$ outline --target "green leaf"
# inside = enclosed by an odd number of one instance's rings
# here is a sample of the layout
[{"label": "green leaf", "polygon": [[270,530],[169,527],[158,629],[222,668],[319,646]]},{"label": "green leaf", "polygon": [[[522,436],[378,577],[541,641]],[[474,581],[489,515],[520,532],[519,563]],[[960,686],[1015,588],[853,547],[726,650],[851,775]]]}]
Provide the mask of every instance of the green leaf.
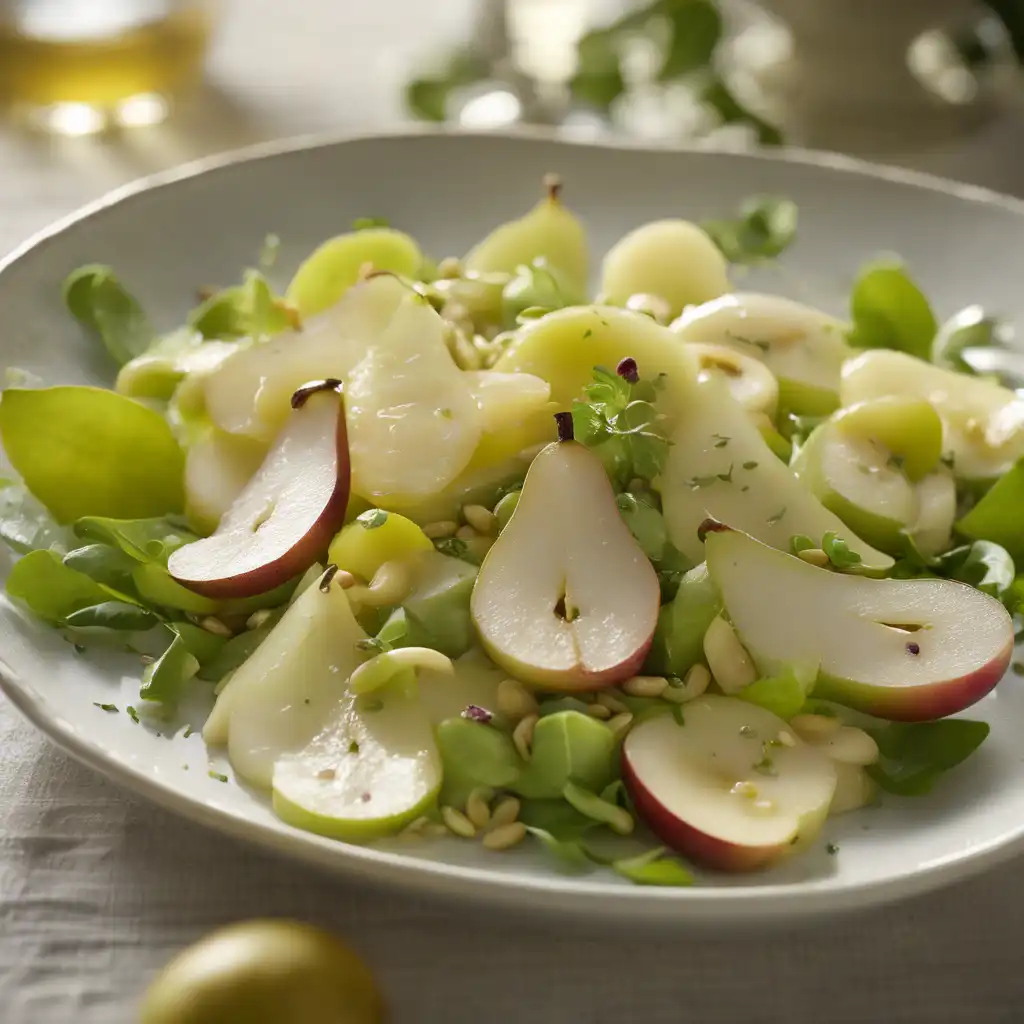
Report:
[{"label": "green leaf", "polygon": [[743,105],[727,86],[723,80],[716,75],[710,75],[707,82],[698,94],[700,101],[716,113],[723,124],[745,124],[755,132],[758,142],[764,146],[779,146],[783,140],[780,131]]},{"label": "green leaf", "polygon": [[987,723],[960,719],[944,719],[939,721],[915,723],[893,723],[881,729],[869,730],[878,744],[881,756],[877,763],[866,768],[870,777],[885,791],[904,796],[922,795],[930,791],[941,774],[959,765],[977,749],[989,734],[990,728]]},{"label": "green leaf", "polygon": [[387,522],[388,516],[387,512],[378,508],[373,508],[357,516],[355,521],[359,523],[365,530],[372,530],[383,526]]},{"label": "green leaf", "polygon": [[716,5],[706,0],[690,0],[684,3],[674,5],[669,14],[670,38],[658,77],[660,81],[668,81],[708,66],[722,37],[722,18]]},{"label": "green leaf", "polygon": [[580,840],[583,836],[599,827],[599,823],[593,819],[584,815],[562,799],[526,799],[522,803],[519,819],[529,827],[536,827],[550,834],[559,840],[574,842]]},{"label": "green leaf", "polygon": [[687,867],[677,858],[664,856],[666,848],[660,847],[636,857],[614,861],[611,866],[615,872],[640,885],[675,887],[691,886],[694,882],[694,877]]},{"label": "green leaf", "polygon": [[246,631],[226,640],[217,652],[208,660],[202,658],[198,677],[207,681],[218,682],[248,659],[251,655],[266,638],[283,615],[285,609],[277,609],[260,628]]},{"label": "green leaf", "polygon": [[259,339],[272,336],[296,325],[296,314],[283,298],[275,294],[269,283],[260,271],[251,269],[245,272],[243,283],[217,292],[189,314],[187,322],[190,327],[207,339],[224,340],[239,338]]},{"label": "green leaf", "polygon": [[61,524],[87,516],[130,518],[156,516],[183,510],[183,454],[166,421],[157,412],[107,389],[81,386],[64,386],[33,390],[11,389],[4,392],[0,406],[0,437],[8,457],[31,491]]},{"label": "green leaf", "polygon": [[585,296],[571,294],[568,286],[562,279],[560,273],[540,256],[528,265],[520,265],[502,291],[502,312],[504,323],[511,325],[523,320],[535,319],[552,311],[585,301]]},{"label": "green leaf", "polygon": [[514,786],[520,774],[521,761],[509,735],[492,726],[458,717],[441,721],[436,730],[436,740],[444,766],[446,777],[450,774],[473,784],[486,786],[496,789]]},{"label": "green leaf", "polygon": [[98,335],[114,360],[120,365],[141,354],[150,346],[156,335],[146,315],[137,301],[123,288],[110,267],[96,264],[79,267],[68,276],[63,287],[64,301],[72,315],[83,325]]},{"label": "green leaf", "polygon": [[860,554],[851,550],[845,541],[833,532],[829,531],[825,533],[822,540],[821,547],[825,552],[834,566],[839,569],[850,569],[861,564],[862,558]]},{"label": "green leaf", "polygon": [[761,678],[735,694],[741,699],[764,708],[781,718],[787,720],[800,712],[805,702],[806,692],[804,687],[794,674],[788,673],[780,676]]},{"label": "green leaf", "polygon": [[562,795],[566,802],[587,817],[609,827],[618,834],[625,835],[632,833],[635,823],[631,813],[617,804],[605,800],[589,790],[569,781],[564,786]]},{"label": "green leaf", "polygon": [[74,524],[74,531],[79,537],[114,546],[136,562],[157,564],[165,567],[171,554],[179,548],[198,539],[197,535],[167,516],[132,519],[117,519],[102,517],[88,516],[80,519]]},{"label": "green leaf", "polygon": [[1001,546],[1019,563],[1024,564],[1024,473],[1024,459],[1021,459],[998,480],[972,509],[955,524],[957,532],[973,541],[984,540]]},{"label": "green leaf", "polygon": [[863,267],[852,289],[850,303],[852,326],[849,343],[858,348],[886,348],[898,350],[924,360],[930,360],[933,341],[937,331],[937,322],[927,299],[910,277],[902,265],[889,262],[876,262]]},{"label": "green leaf", "polygon": [[933,341],[930,354],[931,361],[937,365],[960,372],[974,375],[976,371],[963,355],[966,350],[975,349],[1009,348],[1010,334],[1005,324],[996,317],[986,315],[980,306],[972,305],[957,312],[939,327]]},{"label": "green leaf", "polygon": [[174,706],[181,697],[185,686],[197,673],[200,667],[200,662],[189,650],[181,636],[176,636],[163,655],[145,669],[139,695],[145,700]]},{"label": "green leaf", "polygon": [[936,571],[945,576],[968,584],[1000,600],[1013,585],[1015,576],[1015,562],[1004,548],[993,542],[981,540],[948,552],[938,560]]},{"label": "green leaf", "polygon": [[113,600],[86,607],[67,615],[64,621],[67,626],[77,629],[98,628],[127,631],[136,631],[149,629],[158,622],[157,617],[147,609],[134,604]]},{"label": "green leaf", "polygon": [[53,624],[61,624],[77,611],[113,600],[120,601],[123,595],[64,565],[60,555],[50,550],[38,550],[28,554],[15,563],[8,577],[6,588],[8,596],[24,605],[37,616]]},{"label": "green leaf", "polygon": [[83,546],[72,550],[63,557],[63,564],[69,568],[81,573],[102,584],[121,590],[131,587],[131,575],[135,562],[118,549],[105,544],[96,543]]},{"label": "green leaf", "polygon": [[569,82],[570,91],[577,101],[600,110],[608,110],[614,101],[624,92],[626,87],[619,56],[617,38],[614,31],[599,30],[583,35],[578,44],[578,59],[577,70]]},{"label": "green leaf", "polygon": [[560,868],[576,873],[588,870],[591,864],[579,842],[571,840],[557,838],[549,832],[536,826],[527,826],[527,832],[539,842]]},{"label": "green leaf", "polygon": [[597,720],[573,710],[565,710],[540,718],[534,730],[531,759],[525,765],[519,778],[511,788],[521,795],[533,799],[556,799],[562,796],[566,783],[571,781],[592,791],[601,791],[615,776],[616,742],[610,730]]},{"label": "green leaf", "polygon": [[798,207],[793,201],[783,197],[755,196],[744,201],[740,208],[738,217],[732,220],[715,220],[704,222],[700,225],[709,235],[729,262],[736,264],[754,264],[775,258],[781,254],[795,238],[798,218]]}]

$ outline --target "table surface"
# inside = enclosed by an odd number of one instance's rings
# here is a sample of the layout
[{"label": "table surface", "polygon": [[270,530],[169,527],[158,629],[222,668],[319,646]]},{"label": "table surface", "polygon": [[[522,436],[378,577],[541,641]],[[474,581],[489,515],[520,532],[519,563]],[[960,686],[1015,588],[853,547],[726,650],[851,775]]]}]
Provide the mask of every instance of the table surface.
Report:
[{"label": "table surface", "polygon": [[[610,935],[432,903],[347,884],[227,840],[136,800],[56,751],[0,698],[0,1018],[6,1024],[127,1024],[147,978],[177,950],[220,924],[259,915],[288,915],[333,927],[370,959],[392,1004],[396,1023],[481,1021],[590,1024],[689,1020],[696,1023],[913,1022],[983,1024],[1024,1020],[1024,986],[1020,966],[1024,919],[1016,900],[1024,882],[1024,863],[1012,864],[955,888],[883,910],[767,933]],[[399,88],[410,62],[467,25],[468,0],[431,4],[429,20],[412,0],[349,4],[320,0],[251,0],[230,10],[212,56],[209,91],[203,102],[161,129],[140,131],[120,141],[35,139],[0,128],[0,252],[77,206],[134,177],[210,152],[262,139],[311,131],[378,128],[400,122]],[[916,165],[1017,192],[1024,130],[1017,121],[994,125],[969,143],[912,159]]]}]

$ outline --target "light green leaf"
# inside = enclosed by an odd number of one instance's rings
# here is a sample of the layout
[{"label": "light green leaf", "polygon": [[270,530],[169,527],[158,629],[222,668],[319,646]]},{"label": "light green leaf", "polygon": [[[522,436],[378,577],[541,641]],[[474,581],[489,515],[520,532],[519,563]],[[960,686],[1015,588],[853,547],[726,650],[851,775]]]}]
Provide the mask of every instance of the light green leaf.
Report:
[{"label": "light green leaf", "polygon": [[596,794],[570,781],[563,787],[563,796],[566,801],[583,815],[611,828],[615,832],[621,835],[630,835],[634,829],[635,822],[630,812],[617,804],[605,800]]},{"label": "light green leaf", "polygon": [[97,582],[121,590],[131,587],[131,573],[135,563],[120,550],[105,544],[96,543],[73,549],[63,557],[63,565],[85,575]]},{"label": "light green leaf", "polygon": [[37,616],[53,624],[60,624],[76,611],[112,600],[121,600],[125,596],[64,565],[59,554],[48,550],[39,550],[29,553],[15,563],[7,580],[6,588],[8,596],[24,605]]},{"label": "light green leaf", "polygon": [[662,847],[650,851],[637,857],[615,861],[611,866],[615,872],[640,885],[647,885],[673,887],[684,887],[694,884],[694,877],[687,867],[678,859],[664,856],[666,848]]},{"label": "light green leaf", "polygon": [[556,799],[563,796],[563,790],[569,781],[593,791],[601,791],[615,776],[616,741],[610,730],[597,720],[573,710],[565,710],[540,718],[534,730],[531,758],[512,788],[521,795],[533,799]]},{"label": "light green leaf", "polygon": [[171,554],[179,548],[198,539],[197,535],[185,527],[163,516],[137,519],[119,519],[88,516],[80,519],[74,524],[74,531],[79,537],[115,546],[135,561],[165,566]]},{"label": "light green leaf", "polygon": [[878,744],[881,756],[877,763],[866,768],[870,777],[885,791],[904,796],[922,795],[930,792],[939,777],[964,761],[984,742],[990,731],[989,723],[960,719],[945,719],[937,721],[914,723],[892,723],[882,728],[869,730]]},{"label": "light green leaf", "polygon": [[850,343],[857,348],[889,348],[905,352],[920,359],[929,360],[938,326],[928,300],[900,264],[878,262],[863,267],[852,289],[850,304],[852,324]]},{"label": "light green leaf", "polygon": [[1013,586],[1015,575],[1015,563],[1004,547],[990,541],[980,540],[966,546],[954,549],[939,559],[935,571],[955,580],[966,583],[996,598],[1001,598]]},{"label": "light green leaf", "polygon": [[957,532],[973,541],[985,540],[1001,546],[1019,563],[1024,565],[1024,460],[1020,460],[996,482],[975,506],[955,524]]},{"label": "light green leaf", "polygon": [[120,365],[143,353],[155,339],[155,331],[138,302],[123,288],[110,267],[99,265],[86,265],[75,270],[65,281],[63,290],[64,300],[70,312],[83,325],[98,334],[112,357]]},{"label": "light green leaf", "polygon": [[201,662],[189,651],[181,636],[176,636],[162,656],[156,661],[147,667],[144,673],[140,693],[142,699],[174,706],[181,697],[186,683],[197,675]]},{"label": "light green leaf", "polygon": [[296,313],[284,299],[275,294],[263,274],[256,270],[247,270],[242,285],[230,287],[214,294],[189,314],[188,325],[207,339],[226,340],[241,338],[261,339],[279,333],[298,324]]},{"label": "light green leaf", "polygon": [[527,832],[537,840],[551,857],[557,866],[569,872],[578,873],[589,869],[590,863],[581,845],[578,841],[557,838],[551,833],[536,826],[527,826]]},{"label": "light green leaf", "polygon": [[199,678],[208,681],[217,682],[236,669],[250,656],[270,633],[284,613],[284,609],[278,609],[272,613],[271,617],[259,628],[245,631],[225,641],[219,651],[208,660],[202,657]]},{"label": "light green leaf", "polygon": [[151,628],[159,621],[151,611],[137,605],[115,600],[111,600],[83,608],[67,615],[64,621],[67,626],[77,629],[99,628],[126,631],[139,631]]},{"label": "light green leaf", "polygon": [[0,436],[9,459],[30,490],[62,524],[87,516],[132,518],[162,515],[183,510],[183,454],[166,422],[157,412],[109,390],[82,386],[65,386],[34,390],[8,389],[0,402]]},{"label": "light green leaf", "polygon": [[514,786],[519,776],[522,763],[509,736],[492,726],[459,717],[447,719],[439,724],[436,731],[437,744],[444,766],[445,774],[496,789]]},{"label": "light green leaf", "polygon": [[729,262],[738,265],[759,263],[778,257],[795,239],[799,209],[793,201],[783,197],[755,196],[744,201],[735,219],[703,221],[701,226],[709,235]]}]

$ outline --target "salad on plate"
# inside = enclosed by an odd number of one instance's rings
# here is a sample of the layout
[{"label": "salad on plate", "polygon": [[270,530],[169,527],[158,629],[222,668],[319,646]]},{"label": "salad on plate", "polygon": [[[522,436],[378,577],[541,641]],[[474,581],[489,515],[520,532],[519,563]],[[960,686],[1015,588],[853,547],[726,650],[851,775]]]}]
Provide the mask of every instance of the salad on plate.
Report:
[{"label": "salad on plate", "polygon": [[6,582],[8,598],[62,632],[82,658],[99,646],[127,648],[143,660],[138,703],[122,709],[98,699],[96,714],[126,712],[140,725],[173,731],[180,707],[206,696],[205,743],[231,766],[212,778],[264,791],[284,823],[345,842],[456,837],[496,852],[539,843],[560,871],[609,869],[641,885],[692,885],[691,866],[731,872],[763,868],[819,844],[825,820],[889,797],[923,795],[984,742],[989,725],[957,716],[996,687],[1010,667],[1024,580],[1024,400],[991,370],[991,354],[1006,351],[1006,327],[973,306],[939,325],[928,301],[897,259],[869,262],[853,284],[847,321],[784,297],[734,289],[750,266],[776,261],[796,235],[797,207],[785,198],[753,197],[733,217],[699,224],[671,218],[636,227],[603,257],[597,298],[590,298],[587,234],[551,177],[536,207],[496,229],[461,258],[430,259],[416,239],[378,219],[363,219],[310,254],[281,293],[271,284],[275,237],[237,286],[206,290],[180,329],[161,335],[109,266],[85,265],[67,279],[64,301],[118,367],[115,387],[50,386],[12,368],[0,405],[0,438],[13,472],[0,491],[0,535],[19,555]]}]

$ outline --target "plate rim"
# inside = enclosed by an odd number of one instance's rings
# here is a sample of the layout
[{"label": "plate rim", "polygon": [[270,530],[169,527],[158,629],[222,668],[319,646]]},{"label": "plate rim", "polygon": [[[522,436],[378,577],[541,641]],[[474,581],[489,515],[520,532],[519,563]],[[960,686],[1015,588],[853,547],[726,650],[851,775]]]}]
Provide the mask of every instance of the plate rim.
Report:
[{"label": "plate rim", "polygon": [[[528,876],[411,857],[369,846],[347,844],[273,823],[254,821],[239,810],[225,808],[189,794],[131,764],[105,746],[81,734],[40,691],[0,658],[0,690],[29,722],[75,760],[163,809],[271,852],[320,867],[346,878],[360,878],[401,890],[550,914],[568,911],[578,917],[609,917],[646,924],[669,922],[677,926],[713,920],[723,924],[841,912],[883,904],[924,893],[985,871],[1024,852],[1024,822],[1000,839],[886,877],[835,884],[829,878],[737,888],[708,886],[673,889],[616,886],[574,878],[568,889],[563,875]],[[464,131],[432,126],[411,126],[407,129],[365,133],[321,132],[265,142],[209,156],[132,181],[44,227],[0,259],[0,280],[16,263],[72,227],[134,197],[202,175],[241,164],[366,141],[436,137],[521,139],[594,149],[717,156],[755,162],[790,163],[926,189],[1024,216],[1024,201],[986,188],[831,152],[782,147],[775,151],[737,151],[682,144],[666,146],[631,140],[580,140],[535,127],[502,132]]]}]

